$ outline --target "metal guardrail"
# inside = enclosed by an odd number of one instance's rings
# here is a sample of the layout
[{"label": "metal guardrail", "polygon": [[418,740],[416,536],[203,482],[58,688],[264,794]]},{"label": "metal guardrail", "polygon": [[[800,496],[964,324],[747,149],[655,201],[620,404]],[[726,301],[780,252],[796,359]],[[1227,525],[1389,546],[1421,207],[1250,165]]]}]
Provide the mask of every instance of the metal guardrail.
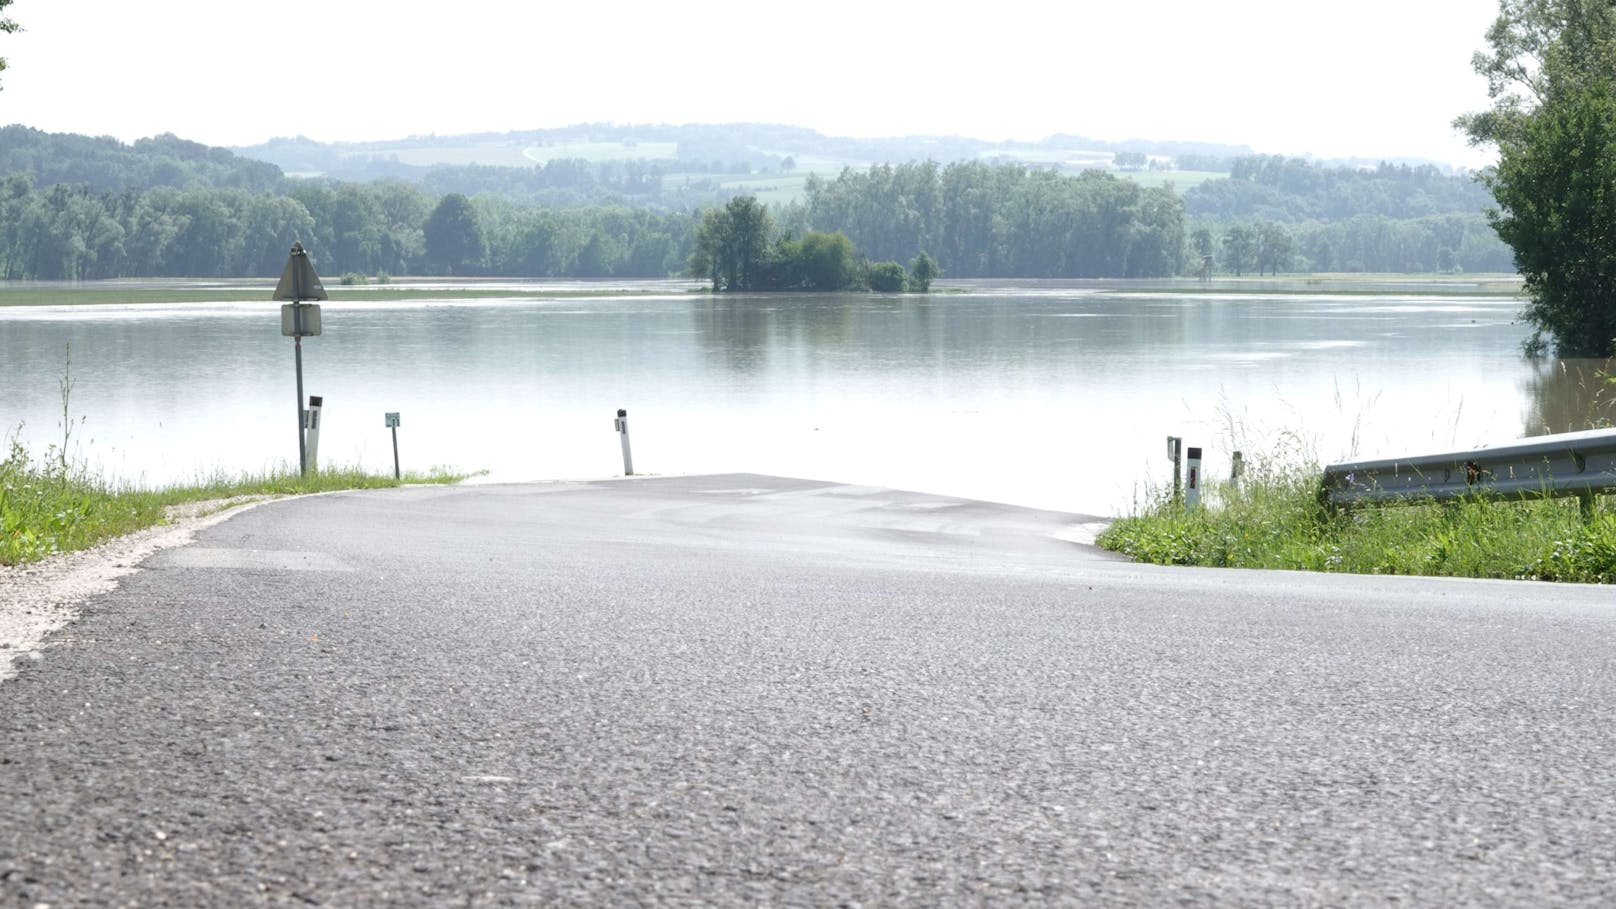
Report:
[{"label": "metal guardrail", "polygon": [[1591,510],[1594,496],[1616,492],[1616,428],[1529,438],[1494,447],[1440,454],[1328,464],[1324,476],[1324,495],[1331,505],[1393,504],[1410,501],[1448,501],[1464,498],[1524,499],[1571,496],[1581,498],[1585,514]]}]

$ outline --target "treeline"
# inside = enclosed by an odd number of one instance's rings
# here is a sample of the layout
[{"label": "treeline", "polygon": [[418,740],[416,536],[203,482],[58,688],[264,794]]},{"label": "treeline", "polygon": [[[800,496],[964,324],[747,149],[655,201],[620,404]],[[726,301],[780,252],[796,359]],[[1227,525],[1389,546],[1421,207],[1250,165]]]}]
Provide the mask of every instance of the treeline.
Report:
[{"label": "treeline", "polygon": [[9,280],[82,280],[129,277],[233,277],[278,275],[292,241],[302,241],[324,273],[492,275],[530,277],[663,277],[683,271],[690,258],[694,215],[621,207],[568,210],[520,206],[489,196],[472,200],[458,193],[436,198],[407,183],[385,182],[368,184],[295,181],[287,195],[228,189],[177,190],[165,187],[146,192],[92,193],[86,187],[58,184],[36,191],[28,177],[13,176],[0,183],[0,275]]},{"label": "treeline", "polygon": [[877,166],[864,171],[845,170],[835,179],[808,178],[804,202],[783,211],[782,222],[798,230],[843,231],[870,259],[904,261],[924,250],[934,256],[945,273],[953,277],[1128,278],[1178,275],[1184,260],[1184,216],[1182,200],[1169,188],[1150,188],[1097,171],[1072,176],[1015,165],[926,162]]},{"label": "treeline", "polygon": [[1232,162],[1229,179],[1206,181],[1183,192],[1186,212],[1192,218],[1224,220],[1247,219],[1292,223],[1370,217],[1403,220],[1458,213],[1479,214],[1491,205],[1492,199],[1485,186],[1468,175],[1448,173],[1431,166],[1414,167],[1384,163],[1373,169],[1328,168],[1314,162],[1279,156],[1251,156]]},{"label": "treeline", "polygon": [[[147,192],[94,193],[88,187],[57,184],[38,191],[27,177],[13,176],[0,185],[0,271],[7,279],[74,280],[139,276],[214,277],[275,274],[291,241],[300,240],[326,272],[513,276],[662,277],[688,270],[702,215],[623,206],[564,209],[521,204],[496,196],[449,193],[439,197],[405,182],[343,183],[293,179],[284,194],[227,189],[178,190],[164,186]],[[1146,277],[1175,275],[1184,257],[1182,208],[1175,194],[1096,173],[1071,177],[1014,166],[952,165],[945,169],[930,163],[847,172],[833,181],[811,181],[808,203],[786,207],[776,219],[787,234],[842,233],[870,260],[904,263],[928,251],[951,276]]]},{"label": "treeline", "polygon": [[[14,126],[0,131],[0,225],[0,276],[10,279],[71,280],[125,277],[223,277],[276,274],[292,241],[302,241],[327,273],[445,274],[520,277],[662,277],[689,272],[705,216],[729,200],[712,184],[693,188],[671,209],[668,177],[655,163],[555,160],[533,168],[435,167],[423,179],[352,182],[284,177],[276,167],[166,135],[126,145],[111,139],[55,134]],[[1432,168],[1385,165],[1367,170],[1332,169],[1293,159],[1249,156],[1230,163],[1231,179],[1206,182],[1182,194],[1096,171],[1068,174],[1016,164],[922,162],[845,170],[834,178],[809,177],[801,201],[768,212],[782,239],[799,243],[811,233],[844,235],[869,261],[906,264],[925,251],[950,277],[1139,278],[1210,273],[1511,271],[1513,257],[1483,217],[1487,190],[1472,180]],[[783,286],[811,286],[817,282],[787,274]]]},{"label": "treeline", "polygon": [[[0,275],[11,280],[79,280],[126,277],[228,277],[276,274],[292,241],[302,241],[327,273],[443,274],[524,277],[663,277],[686,272],[699,240],[702,212],[662,212],[624,205],[566,209],[516,203],[494,195],[433,194],[404,182],[344,183],[291,180],[286,194],[210,188],[92,193],[87,187],[58,184],[39,190],[26,176],[0,180]],[[1014,167],[905,165],[811,183],[808,201],[772,212],[783,236],[844,233],[869,260],[907,262],[925,251],[952,277],[1158,277],[1198,273],[1209,262],[1216,273],[1510,271],[1511,256],[1481,215],[1446,215],[1407,220],[1363,216],[1334,222],[1187,221],[1174,194],[1098,174],[1068,177]]]},{"label": "treeline", "polygon": [[1483,214],[1443,215],[1405,220],[1376,216],[1356,217],[1340,221],[1291,224],[1272,221],[1191,222],[1187,272],[1205,268],[1206,272],[1235,275],[1310,272],[1383,273],[1506,273],[1514,270],[1511,250],[1501,242]]},{"label": "treeline", "polygon": [[1500,240],[1483,213],[1492,201],[1485,185],[1466,174],[1449,174],[1435,167],[1382,164],[1373,168],[1328,168],[1314,162],[1276,156],[1250,156],[1231,162],[1229,179],[1203,182],[1183,193],[1191,240],[1187,258],[1191,271],[1206,268],[1226,274],[1289,272],[1371,272],[1392,273],[1513,272],[1512,251]]}]

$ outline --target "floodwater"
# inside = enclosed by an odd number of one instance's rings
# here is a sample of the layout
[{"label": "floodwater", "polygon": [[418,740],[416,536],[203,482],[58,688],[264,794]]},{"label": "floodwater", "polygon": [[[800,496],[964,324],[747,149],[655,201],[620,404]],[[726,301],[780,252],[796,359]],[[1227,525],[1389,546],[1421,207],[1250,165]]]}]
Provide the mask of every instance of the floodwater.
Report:
[{"label": "floodwater", "polygon": [[[303,339],[305,392],[323,397],[319,460],[390,471],[393,447],[383,414],[399,412],[398,446],[405,469],[487,470],[486,481],[597,478],[623,472],[615,412],[626,407],[635,471],[659,475],[740,471],[889,486],[1092,514],[1121,514],[1171,478],[1165,437],[1203,448],[1207,477],[1224,476],[1236,448],[1252,461],[1438,451],[1585,425],[1594,403],[1588,373],[1530,364],[1519,356],[1518,301],[1457,282],[1442,288],[1208,293],[1195,286],[1148,291],[1123,284],[962,282],[965,292],[924,296],[830,295],[708,296],[665,282],[646,295],[324,305],[322,336]],[[262,303],[0,308],[0,431],[15,432],[37,452],[63,437],[61,379],[70,377],[70,446],[74,457],[113,479],[156,485],[297,462],[297,424],[293,340],[280,336],[278,304]]]}]

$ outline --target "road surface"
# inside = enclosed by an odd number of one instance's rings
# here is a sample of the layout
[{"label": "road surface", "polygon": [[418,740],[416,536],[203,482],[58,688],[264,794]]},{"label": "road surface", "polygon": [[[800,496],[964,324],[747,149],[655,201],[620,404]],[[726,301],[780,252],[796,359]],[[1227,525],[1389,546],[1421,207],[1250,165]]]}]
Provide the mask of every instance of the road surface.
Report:
[{"label": "road surface", "polygon": [[195,543],[156,554],[0,686],[0,906],[561,905],[1610,906],[1616,894],[1616,591],[1599,587],[1157,568],[1132,564],[1062,537],[1086,518],[906,493],[755,475],[342,493],[266,504],[202,531]]}]

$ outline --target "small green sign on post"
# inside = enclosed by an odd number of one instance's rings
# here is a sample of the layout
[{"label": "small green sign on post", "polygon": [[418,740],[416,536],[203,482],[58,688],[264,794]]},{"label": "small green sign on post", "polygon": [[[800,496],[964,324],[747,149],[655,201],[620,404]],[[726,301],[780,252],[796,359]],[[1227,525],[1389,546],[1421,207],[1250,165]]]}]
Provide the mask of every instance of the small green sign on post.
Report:
[{"label": "small green sign on post", "polygon": [[400,414],[396,412],[386,412],[385,417],[385,426],[391,429],[394,460],[395,464],[395,480],[401,479],[399,460],[397,436],[397,429],[400,424]]}]

